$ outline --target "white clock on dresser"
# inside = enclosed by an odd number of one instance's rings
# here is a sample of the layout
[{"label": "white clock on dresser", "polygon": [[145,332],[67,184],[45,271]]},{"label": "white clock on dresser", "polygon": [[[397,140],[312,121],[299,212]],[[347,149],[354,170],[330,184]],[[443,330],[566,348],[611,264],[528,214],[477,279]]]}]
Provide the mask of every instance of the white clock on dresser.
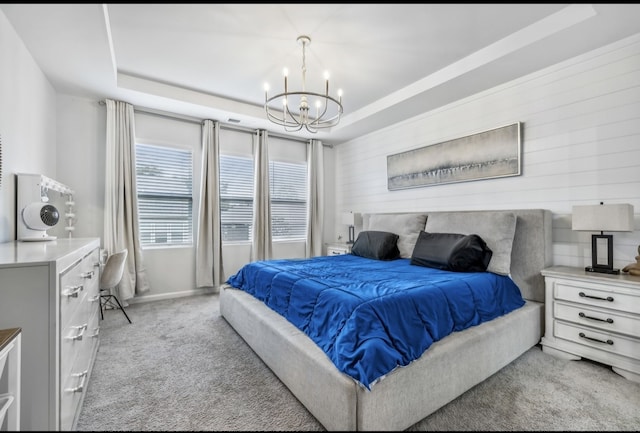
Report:
[{"label": "white clock on dresser", "polygon": [[583,357],[611,366],[614,371],[631,381],[640,382],[640,277],[623,274],[603,274],[587,272],[582,268],[565,267],[559,266],[545,269],[541,272],[545,278],[545,334],[541,341],[543,351],[565,359],[577,360]]}]

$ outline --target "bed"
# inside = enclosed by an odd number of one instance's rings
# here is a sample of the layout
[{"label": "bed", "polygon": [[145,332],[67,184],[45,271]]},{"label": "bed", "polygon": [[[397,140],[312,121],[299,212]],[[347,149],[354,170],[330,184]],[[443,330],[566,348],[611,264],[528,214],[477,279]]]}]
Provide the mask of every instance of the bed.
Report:
[{"label": "bed", "polygon": [[225,284],[220,290],[220,312],[225,319],[313,415],[329,430],[404,430],[424,418],[493,374],[539,342],[544,328],[544,281],[539,271],[551,264],[551,212],[543,209],[368,214],[363,216],[363,231],[396,232],[400,258],[409,259],[421,233],[475,233],[482,237],[493,252],[488,272],[509,276],[517,285],[524,300],[524,305],[489,321],[457,331],[434,342],[416,359],[377,378],[373,376],[363,381],[341,371],[318,344],[289,320],[252,294]]}]

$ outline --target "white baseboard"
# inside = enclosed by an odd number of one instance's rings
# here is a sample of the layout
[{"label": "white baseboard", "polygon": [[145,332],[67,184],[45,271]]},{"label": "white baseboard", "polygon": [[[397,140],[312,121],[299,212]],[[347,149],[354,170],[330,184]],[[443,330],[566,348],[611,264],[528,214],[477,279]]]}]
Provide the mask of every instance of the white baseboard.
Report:
[{"label": "white baseboard", "polygon": [[128,304],[134,304],[143,303],[162,300],[178,298],[188,296],[200,295],[207,294],[213,294],[218,292],[213,288],[197,288],[197,289],[175,292],[165,293],[153,295],[147,295],[137,296],[133,298],[127,300]]}]

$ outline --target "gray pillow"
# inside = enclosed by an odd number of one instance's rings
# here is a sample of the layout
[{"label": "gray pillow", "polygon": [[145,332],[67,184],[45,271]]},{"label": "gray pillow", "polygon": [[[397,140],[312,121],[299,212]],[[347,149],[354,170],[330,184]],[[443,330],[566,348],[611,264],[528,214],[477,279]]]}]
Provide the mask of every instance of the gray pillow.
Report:
[{"label": "gray pillow", "polygon": [[409,213],[401,213],[395,214],[388,213],[384,214],[374,214],[364,215],[363,220],[363,230],[384,231],[398,234],[399,238],[397,244],[401,258],[411,258],[420,231],[424,229],[427,217],[425,214]]},{"label": "gray pillow", "polygon": [[516,224],[516,215],[511,212],[469,211],[462,211],[458,212],[439,212],[429,213],[425,228],[426,232],[477,234],[484,240],[493,253],[486,271],[504,275],[510,275],[511,255]]}]

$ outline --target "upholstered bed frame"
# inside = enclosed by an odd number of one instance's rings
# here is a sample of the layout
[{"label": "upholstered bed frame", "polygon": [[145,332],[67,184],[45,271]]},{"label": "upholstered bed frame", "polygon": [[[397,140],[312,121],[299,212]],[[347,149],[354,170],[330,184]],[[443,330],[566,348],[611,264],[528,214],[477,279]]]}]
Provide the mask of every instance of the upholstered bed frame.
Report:
[{"label": "upholstered bed frame", "polygon": [[224,285],[220,293],[220,312],[226,320],[312,414],[329,430],[404,430],[424,418],[507,365],[540,341],[544,326],[544,280],[539,271],[551,264],[551,212],[543,209],[520,209],[514,210],[435,212],[424,212],[427,216],[435,214],[454,218],[462,213],[473,213],[478,216],[511,213],[516,215],[516,224],[510,263],[511,275],[527,301],[520,309],[486,323],[450,335],[435,343],[417,360],[405,367],[397,368],[367,390],[338,370],[325,354],[312,340],[281,316],[247,293]]}]

